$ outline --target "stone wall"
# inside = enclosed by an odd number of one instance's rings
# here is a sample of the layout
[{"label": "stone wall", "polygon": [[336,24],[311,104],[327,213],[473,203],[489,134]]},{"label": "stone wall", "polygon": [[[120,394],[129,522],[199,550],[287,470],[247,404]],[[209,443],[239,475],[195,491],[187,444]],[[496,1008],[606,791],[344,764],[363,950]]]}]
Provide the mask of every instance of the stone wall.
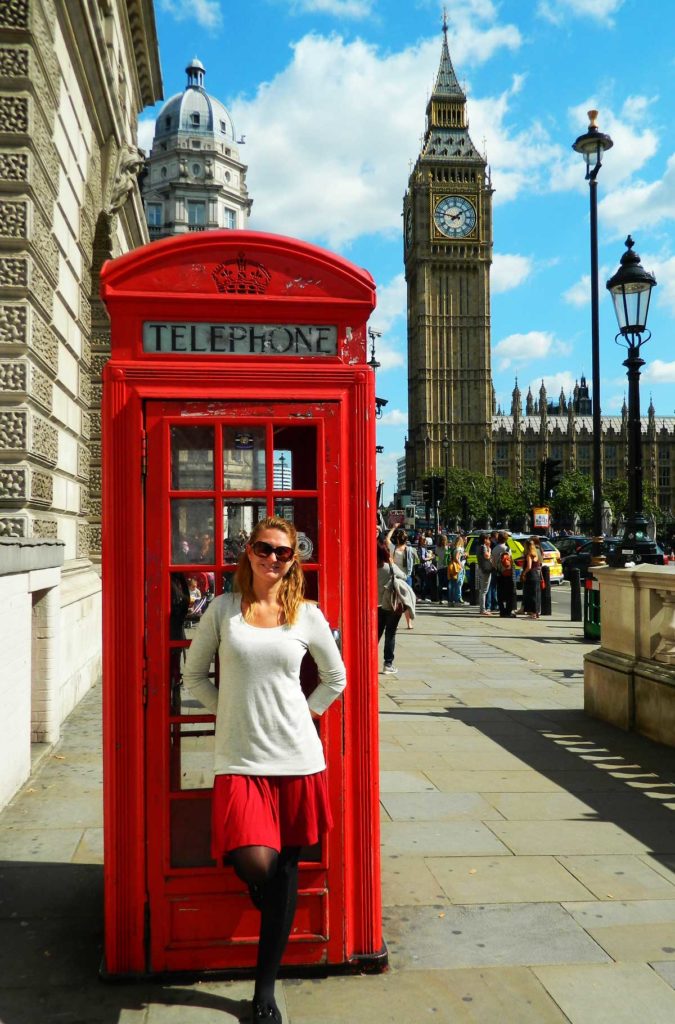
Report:
[{"label": "stone wall", "polygon": [[[57,610],[52,596],[44,607],[37,603],[36,613],[60,633],[58,697],[50,711],[60,721],[100,674],[100,579],[101,515],[100,426],[101,372],[109,352],[108,320],[98,297],[98,273],[104,260],[149,241],[136,176],[140,168],[136,143],[138,112],[161,97],[161,81],[153,7],[144,0],[97,0],[4,0],[0,5],[0,538],[61,540],[66,557]],[[15,583],[18,602],[27,602],[31,582]]]},{"label": "stone wall", "polygon": [[584,673],[585,710],[590,715],[607,721],[625,730],[634,730],[670,746],[675,746],[675,567],[645,565],[638,568],[620,569],[605,567],[593,570],[600,584],[601,643],[599,649],[586,655]]}]

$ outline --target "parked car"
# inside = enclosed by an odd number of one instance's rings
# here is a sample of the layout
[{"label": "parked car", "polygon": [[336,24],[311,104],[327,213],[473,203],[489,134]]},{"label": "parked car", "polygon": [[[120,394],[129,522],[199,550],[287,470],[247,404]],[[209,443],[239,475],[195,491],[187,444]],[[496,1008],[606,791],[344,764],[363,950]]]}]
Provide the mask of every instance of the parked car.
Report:
[{"label": "parked car", "polygon": [[[580,579],[584,580],[588,574],[588,569],[591,561],[593,541],[589,539],[576,553],[565,556],[562,560],[563,572],[566,579],[570,578],[569,574],[571,569],[580,569]],[[623,539],[619,537],[605,537],[601,545],[601,554],[609,560]],[[657,553],[662,554],[662,550],[657,544]]]},{"label": "parked car", "polygon": [[[536,537],[537,545],[541,552],[541,560],[543,565],[548,566],[551,584],[561,585],[564,580],[560,553],[555,545],[546,538]],[[507,534],[507,542],[512,556],[517,588],[521,586],[520,578],[525,561],[524,550],[524,545],[531,535],[527,534]],[[481,533],[475,532],[467,535],[465,550],[467,554],[467,568],[477,560],[476,551],[476,542]]]},{"label": "parked car", "polygon": [[555,535],[550,538],[551,542],[556,546],[560,553],[562,558],[568,555],[578,552],[591,538],[585,535]]}]

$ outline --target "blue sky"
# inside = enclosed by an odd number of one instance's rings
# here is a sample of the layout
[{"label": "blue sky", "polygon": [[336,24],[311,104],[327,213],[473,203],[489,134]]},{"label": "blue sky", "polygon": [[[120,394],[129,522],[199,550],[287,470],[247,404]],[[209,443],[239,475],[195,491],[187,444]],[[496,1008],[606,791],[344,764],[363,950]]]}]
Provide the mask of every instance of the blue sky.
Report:
[{"label": "blue sky", "polygon": [[[240,148],[253,205],[250,228],[296,236],[330,248],[370,270],[378,284],[378,306],[370,325],[379,332],[377,394],[389,401],[377,435],[385,450],[377,464],[387,500],[395,488],[396,459],[402,455],[407,423],[405,296],[402,257],[401,208],[411,162],[418,156],[427,100],[440,60],[442,9],[447,8],[451,57],[466,94],[473,143],[488,155],[494,189],[494,262],[492,270],[492,369],[498,401],[508,408],[516,375],[524,396],[529,385],[536,397],[543,378],[550,396],[569,392],[582,372],[591,377],[588,191],[582,158],[570,150],[574,139],[588,128],[587,110],[599,109],[598,127],[614,139],[598,177],[602,412],[618,413],[626,390],[622,351],[614,342],[616,323],[605,281],[617,268],[629,232],[645,267],[656,275],[641,395],[644,412],[651,393],[658,414],[675,414],[675,119],[672,112],[675,93],[675,4],[668,0],[445,0],[300,0],[155,0],[165,100],[185,88],[185,66],[195,54],[205,63],[207,90],[227,105],[246,144]],[[138,141],[148,150],[159,105],[141,116]]]}]

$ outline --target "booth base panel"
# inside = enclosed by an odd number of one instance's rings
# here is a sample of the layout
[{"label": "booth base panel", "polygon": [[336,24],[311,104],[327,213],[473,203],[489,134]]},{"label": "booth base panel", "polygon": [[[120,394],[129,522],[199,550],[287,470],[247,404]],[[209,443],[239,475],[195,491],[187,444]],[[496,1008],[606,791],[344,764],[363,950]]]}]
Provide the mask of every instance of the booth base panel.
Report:
[{"label": "booth base panel", "polygon": [[[254,967],[220,968],[215,969],[169,970],[110,974],[104,959],[99,970],[99,975],[102,981],[112,984],[122,984],[151,982],[166,983],[183,983],[190,984],[206,980],[219,981],[250,980],[254,979]],[[356,955],[346,961],[338,963],[327,963],[324,959],[316,963],[283,964],[279,972],[279,978],[318,978],[354,974],[378,974],[388,970],[388,951],[385,943],[376,953]]]}]

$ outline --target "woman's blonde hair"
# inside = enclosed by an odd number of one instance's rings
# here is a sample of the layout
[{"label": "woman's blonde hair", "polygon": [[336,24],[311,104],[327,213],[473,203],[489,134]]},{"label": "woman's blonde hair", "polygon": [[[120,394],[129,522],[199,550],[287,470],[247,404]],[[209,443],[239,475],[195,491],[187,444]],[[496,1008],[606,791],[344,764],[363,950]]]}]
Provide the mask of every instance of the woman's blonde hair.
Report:
[{"label": "woman's blonde hair", "polygon": [[[269,529],[274,529],[285,533],[294,552],[294,560],[290,569],[283,578],[278,591],[279,602],[283,610],[285,622],[290,625],[296,621],[299,609],[304,600],[305,580],[299,558],[297,531],[292,523],[281,517],[272,515],[260,520],[255,526],[247,542],[248,546],[254,544],[262,532]],[[240,556],[237,568],[234,575],[234,589],[242,595],[242,599],[248,605],[244,616],[248,622],[254,617],[253,608],[257,601],[253,585],[253,573],[246,548]]]}]

